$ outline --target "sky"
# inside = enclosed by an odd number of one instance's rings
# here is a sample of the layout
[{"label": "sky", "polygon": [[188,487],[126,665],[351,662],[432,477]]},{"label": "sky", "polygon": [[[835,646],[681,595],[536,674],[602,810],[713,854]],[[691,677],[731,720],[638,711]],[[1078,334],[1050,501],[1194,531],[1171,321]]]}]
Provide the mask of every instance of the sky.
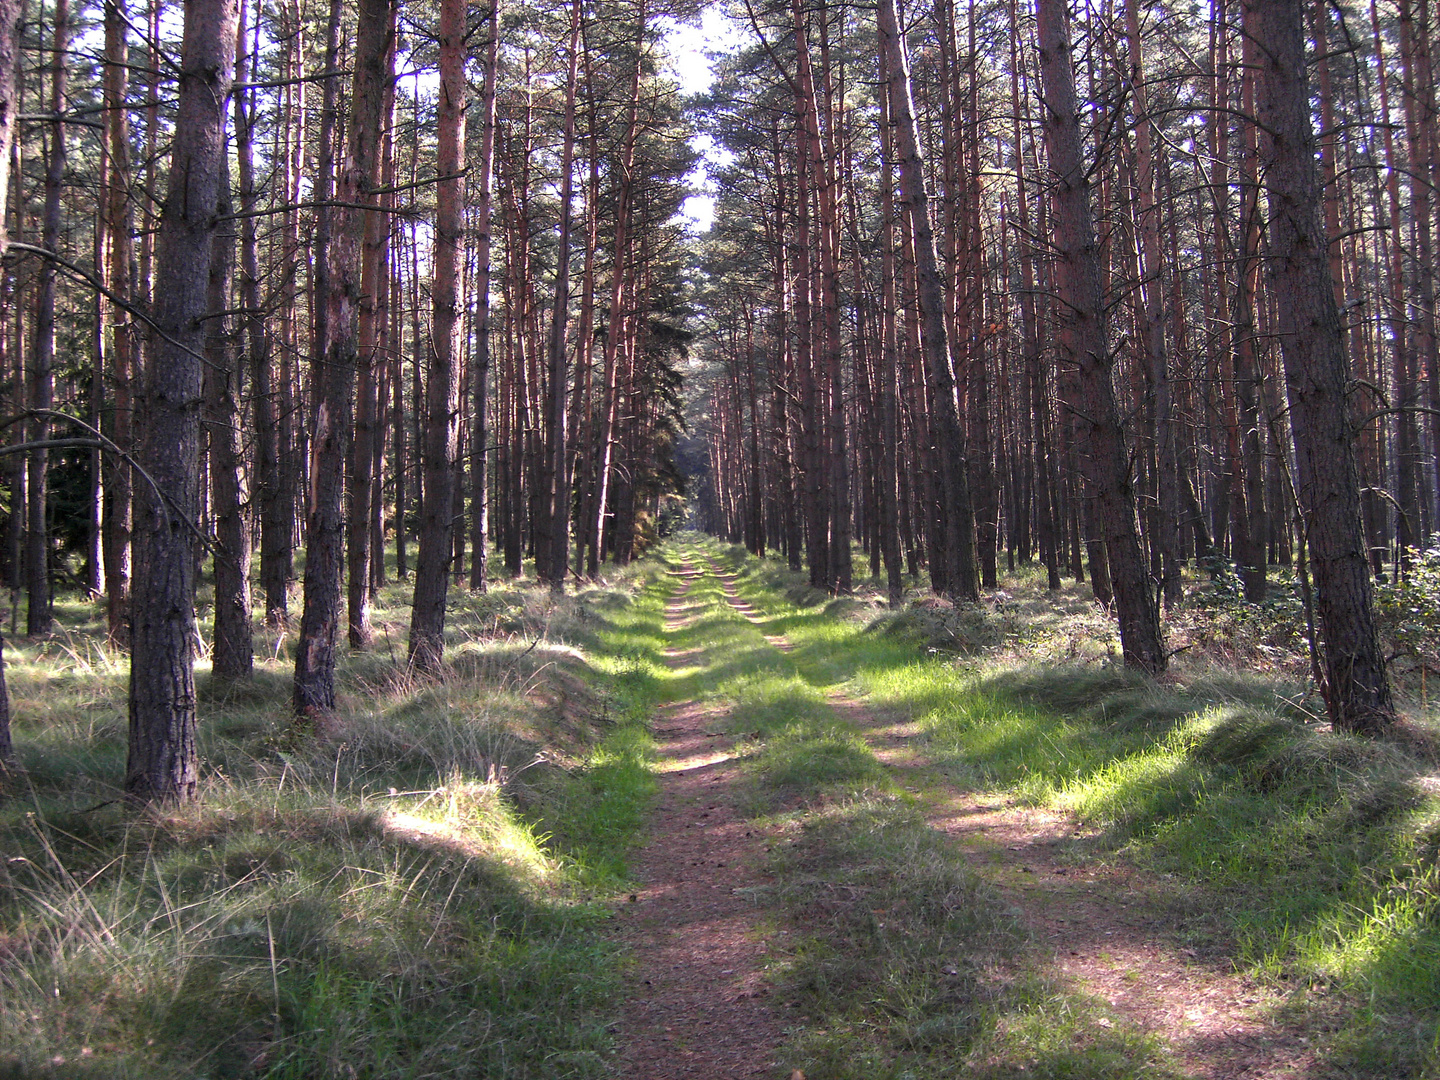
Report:
[{"label": "sky", "polygon": [[[669,21],[668,35],[673,71],[683,94],[692,95],[709,89],[712,79],[712,67],[706,51],[728,51],[742,40],[742,30],[724,15],[717,5],[705,8],[698,25]],[[721,160],[721,155],[708,136],[701,134],[691,139],[692,145],[703,157],[688,179],[696,191],[682,204],[681,215],[689,232],[700,233],[709,230],[714,218],[714,193],[706,173],[706,162]]]}]

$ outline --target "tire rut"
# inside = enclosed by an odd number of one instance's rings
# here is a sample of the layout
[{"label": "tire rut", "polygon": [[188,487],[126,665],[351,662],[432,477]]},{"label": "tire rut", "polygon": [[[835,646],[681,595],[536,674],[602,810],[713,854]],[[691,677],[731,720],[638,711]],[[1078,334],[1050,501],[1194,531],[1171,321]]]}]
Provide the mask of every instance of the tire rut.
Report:
[{"label": "tire rut", "polygon": [[[1069,817],[952,789],[932,775],[932,764],[917,745],[918,725],[879,723],[863,701],[829,690],[827,703],[862,735],[878,758],[913,792],[928,798],[927,823],[953,837],[973,868],[1013,904],[1046,960],[1050,975],[1080,993],[1107,1004],[1112,1012],[1160,1038],[1186,1072],[1203,1080],[1276,1080],[1313,1075],[1319,1062],[1300,1030],[1269,1018],[1286,1003],[1286,995],[1233,970],[1231,952],[1205,924],[1211,916],[1166,881],[1116,862],[1087,861],[1075,852],[1076,825]],[[764,632],[765,617],[739,595],[734,578],[711,565],[733,607]],[[785,653],[794,648],[781,634],[764,637]]]},{"label": "tire rut", "polygon": [[[649,843],[637,853],[634,868],[639,885],[619,910],[620,937],[633,955],[631,981],[619,1028],[619,1075],[643,1079],[772,1077],[779,1066],[775,1056],[785,1037],[784,1019],[764,974],[770,913],[756,900],[769,880],[764,871],[765,839],[749,825],[735,803],[739,768],[730,736],[715,734],[720,709],[692,700],[665,708],[654,724],[660,790],[652,813]],[[691,614],[684,598],[701,573],[687,563],[679,575],[681,584],[667,605],[666,624],[669,633],[682,628]],[[695,656],[667,649],[667,662],[674,668],[693,662]]]}]

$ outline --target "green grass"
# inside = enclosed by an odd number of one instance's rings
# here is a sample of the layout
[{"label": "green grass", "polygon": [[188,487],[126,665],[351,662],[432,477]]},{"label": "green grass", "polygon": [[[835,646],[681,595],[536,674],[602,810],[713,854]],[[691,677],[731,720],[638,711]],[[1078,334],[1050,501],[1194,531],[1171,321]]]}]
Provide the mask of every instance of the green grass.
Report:
[{"label": "green grass", "polygon": [[[746,789],[741,797],[771,843],[774,883],[766,896],[786,933],[772,937],[772,980],[803,1021],[785,1055],[785,1067],[828,1078],[972,1077],[977,1076],[1165,1077],[1174,1075],[1158,1043],[1043,973],[1012,910],[969,867],[962,851],[926,823],[919,802],[895,784],[858,729],[831,705],[829,695],[851,688],[858,660],[872,673],[915,662],[915,648],[900,634],[858,634],[856,625],[836,615],[865,613],[868,604],[835,603],[768,567],[706,541],[692,540],[670,557],[738,574],[743,594],[756,605],[757,626],[732,609],[714,578],[700,578],[685,596],[691,623],[670,640],[694,660],[668,679],[667,696],[711,700],[726,713],[728,730],[744,737]],[[796,647],[786,654],[767,642],[764,635],[783,635]]]},{"label": "green grass", "polygon": [[1089,606],[1062,598],[1035,628],[1028,615],[1037,606],[1020,582],[986,605],[957,609],[928,602],[894,613],[882,610],[873,594],[845,602],[847,618],[776,563],[751,560],[733,548],[715,556],[737,574],[743,596],[766,612],[765,633],[784,633],[796,646],[787,659],[812,689],[863,696],[879,720],[918,722],[931,773],[950,785],[1071,812],[1099,837],[1077,844],[1076,857],[1119,857],[1173,878],[1217,919],[1238,966],[1288,987],[1307,987],[1329,1002],[1307,1021],[1307,1005],[1295,1005],[1293,1019],[1310,1024],[1327,1068],[1340,1075],[1387,1077],[1440,1075],[1440,870],[1436,870],[1440,815],[1430,734],[1379,743],[1332,733],[1316,719],[1323,710],[1301,683],[1181,660],[1163,684],[1137,677],[1108,660],[1114,650],[1088,613],[1075,616],[1074,641],[1062,647],[1067,611]]},{"label": "green grass", "polygon": [[1044,974],[1003,898],[981,881],[945,837],[927,826],[919,810],[892,795],[873,794],[819,808],[784,823],[791,840],[779,847],[774,863],[794,942],[780,968],[784,989],[801,1003],[810,1025],[793,1047],[796,1063],[809,1075],[858,1080],[869,1078],[1069,1077],[1118,1079],[1178,1077],[1159,1042]]},{"label": "green grass", "polygon": [[289,641],[263,637],[254,681],[220,687],[199,664],[202,798],[195,806],[136,814],[119,801],[125,749],[125,659],[98,643],[95,609],[76,604],[56,637],[6,649],[21,773],[0,811],[0,1075],[142,1077],[577,1077],[606,1075],[623,958],[606,937],[607,899],[621,888],[653,786],[647,721],[652,700],[621,656],[632,622],[630,598],[651,570],[641,567],[610,589],[589,589],[561,602],[520,586],[453,596],[443,677],[416,681],[402,664],[406,590],[389,588],[375,611],[376,648],[341,662],[338,710],[312,731],[291,723]]},{"label": "green grass", "polygon": [[[6,657],[24,778],[0,810],[0,1075],[364,1077],[608,1075],[624,959],[606,939],[607,902],[622,890],[654,787],[648,719],[665,702],[711,701],[743,754],[743,801],[773,849],[773,982],[798,1023],[784,1063],[816,1078],[1177,1076],[1160,1043],[1054,978],[1003,898],[924,817],[933,800],[969,790],[1072,813],[1084,827],[1068,858],[1121,860],[1169,879],[1203,920],[1209,952],[1292,991],[1284,1019],[1307,1030],[1327,1076],[1440,1076],[1440,813],[1425,732],[1379,744],[1329,733],[1304,687],[1278,674],[1246,674],[1183,656],[1163,684],[1135,678],[1116,665],[1113,627],[1078,590],[1050,599],[1031,575],[980,606],[958,609],[924,600],[892,614],[873,593],[832,601],[777,564],[686,536],[613,582],[558,601],[519,585],[452,597],[443,677],[418,682],[404,670],[405,591],[388,589],[375,611],[376,647],[343,662],[337,715],[303,732],[288,719],[292,636],[260,635],[254,682],[221,687],[199,665],[204,802],[183,810],[136,815],[116,801],[125,758],[125,660],[102,645],[96,607],[61,605],[62,631],[40,643],[9,643]],[[863,698],[874,726],[912,723],[927,764],[898,785],[830,698]],[[684,599],[688,624],[667,632],[664,613],[683,560],[733,573],[758,622],[737,614],[714,578],[699,578]],[[783,635],[794,648],[782,654],[764,636]]]}]

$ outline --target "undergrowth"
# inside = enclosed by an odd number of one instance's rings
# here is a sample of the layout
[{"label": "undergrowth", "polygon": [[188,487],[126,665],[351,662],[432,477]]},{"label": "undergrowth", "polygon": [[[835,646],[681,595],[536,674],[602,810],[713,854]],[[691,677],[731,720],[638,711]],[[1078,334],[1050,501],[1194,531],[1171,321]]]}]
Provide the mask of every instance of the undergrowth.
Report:
[{"label": "undergrowth", "polygon": [[[1162,682],[1137,677],[1118,665],[1109,618],[1076,591],[1049,598],[1035,578],[1011,580],[982,604],[967,609],[924,598],[892,613],[870,591],[839,604],[809,589],[781,565],[728,548],[713,553],[765,617],[760,628],[794,644],[785,661],[810,694],[863,695],[877,724],[917,723],[924,757],[949,785],[1070,812],[1080,826],[1074,858],[1123,858],[1173,879],[1218,920],[1232,962],[1291,991],[1284,1021],[1309,1029],[1328,1074],[1373,1077],[1440,1076],[1440,806],[1433,720],[1418,709],[1387,741],[1366,740],[1330,731],[1319,698],[1289,672],[1305,670],[1303,662],[1278,661],[1258,671],[1235,669],[1204,648],[1179,656]],[[1264,629],[1254,647],[1287,640],[1283,610],[1243,616]],[[889,1075],[870,1062],[832,1075]],[[822,1069],[829,1076],[853,1046]]]},{"label": "undergrowth", "polygon": [[443,675],[416,679],[395,655],[403,638],[405,589],[386,589],[375,612],[376,647],[342,662],[337,712],[304,730],[290,721],[290,638],[264,638],[254,680],[232,686],[199,674],[202,796],[193,806],[137,813],[120,800],[125,748],[125,658],[104,646],[93,610],[77,605],[73,623],[54,637],[5,650],[21,772],[0,812],[0,1075],[140,1077],[577,1077],[606,1075],[621,959],[601,931],[606,898],[619,889],[653,784],[647,765],[649,696],[624,659],[634,619],[631,598],[655,570],[643,566],[615,585],[556,602],[537,590],[506,586],[452,600]]}]

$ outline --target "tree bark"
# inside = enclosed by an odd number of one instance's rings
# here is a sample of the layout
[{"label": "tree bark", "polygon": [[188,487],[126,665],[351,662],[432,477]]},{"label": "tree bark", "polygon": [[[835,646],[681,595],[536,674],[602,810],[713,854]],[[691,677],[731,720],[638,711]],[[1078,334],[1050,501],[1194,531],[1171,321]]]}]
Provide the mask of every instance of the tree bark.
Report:
[{"label": "tree bark", "polygon": [[1078,398],[1072,403],[1081,439],[1081,454],[1098,527],[1102,533],[1119,622],[1125,664],[1155,675],[1166,667],[1158,610],[1139,540],[1129,459],[1113,384],[1113,362],[1107,338],[1099,256],[1097,250],[1088,176],[1083,163],[1066,0],[1036,0],[1039,51],[1044,89],[1044,129],[1054,183],[1053,239],[1056,247],[1056,291],[1061,309],[1058,342],[1062,362],[1073,370]]},{"label": "tree bark", "polygon": [[[207,362],[203,377],[214,533],[214,573],[215,603],[212,672],[221,682],[248,679],[253,673],[253,651],[249,585],[250,553],[249,535],[241,505],[241,443],[238,425],[241,369],[236,361],[229,321],[218,313],[229,310],[235,237],[227,167],[223,164],[217,210],[218,223],[213,241],[208,290],[209,315],[205,324],[205,350]],[[244,81],[244,7],[240,11],[236,70],[238,80]]]},{"label": "tree bark", "polygon": [[[51,78],[49,108],[52,118],[44,181],[44,201],[41,245],[49,252],[58,254],[62,217],[61,201],[67,156],[65,115],[68,78],[69,0],[56,0],[49,63]],[[53,624],[49,559],[50,545],[48,524],[49,462],[47,450],[39,449],[28,454],[27,595],[27,635],[49,634]],[[54,380],[53,367],[56,343],[56,263],[46,258],[39,266],[37,307],[29,379],[29,407],[40,412],[53,408]],[[38,415],[30,423],[30,440],[41,443],[49,437],[50,421]]]},{"label": "tree bark", "polygon": [[1139,0],[1125,0],[1125,13],[1129,60],[1129,75],[1135,123],[1135,185],[1138,190],[1138,252],[1141,257],[1141,278],[1136,284],[1140,291],[1140,346],[1151,393],[1157,457],[1157,501],[1155,545],[1160,557],[1162,590],[1167,609],[1182,599],[1181,565],[1179,536],[1178,457],[1169,356],[1165,333],[1165,297],[1161,250],[1161,222],[1152,118],[1148,106],[1149,93],[1140,26]]},{"label": "tree bark", "polygon": [[490,299],[492,272],[492,206],[498,70],[498,49],[501,3],[493,0],[488,15],[488,26],[483,56],[484,72],[480,104],[481,139],[480,158],[476,166],[475,197],[475,234],[476,250],[474,387],[471,450],[471,505],[472,527],[470,589],[484,592],[488,581],[488,445],[491,435],[488,415],[489,397],[489,375],[492,362],[492,321]]},{"label": "tree bark", "polygon": [[[110,289],[119,299],[129,301],[132,290],[133,222],[130,193],[131,180],[129,111],[125,106],[128,82],[128,49],[124,0],[109,0],[104,9],[106,56],[103,79],[104,99],[108,110],[106,135],[110,170],[108,184],[109,204],[106,209],[110,239],[108,276]],[[128,603],[131,584],[132,478],[129,464],[109,454],[105,466],[105,510],[102,537],[108,637],[114,644],[129,645]],[[113,414],[108,434],[117,446],[129,450],[132,436],[132,382],[140,370],[139,335],[129,312],[117,306],[112,314],[111,382],[113,386]]]},{"label": "tree bark", "polygon": [[145,381],[146,426],[140,451],[141,464],[152,481],[137,489],[128,750],[125,790],[135,800],[169,802],[192,800],[197,790],[196,717],[193,668],[195,515],[199,503],[203,328],[224,149],[225,110],[232,82],[237,11],[235,0],[190,0],[186,5],[177,110],[167,193],[158,240],[154,317]]},{"label": "tree bark", "polygon": [[[373,638],[369,612],[372,593],[372,560],[383,560],[383,550],[370,548],[373,519],[372,484],[377,442],[381,437],[380,421],[379,368],[385,363],[379,346],[385,329],[389,286],[388,245],[392,219],[383,206],[365,212],[358,336],[354,434],[348,471],[347,570],[347,637],[351,649],[368,649]],[[393,155],[391,145],[394,105],[394,82],[387,71],[382,118],[380,182],[385,189],[393,185]]]},{"label": "tree bark", "polygon": [[24,0],[0,0],[0,257],[4,256],[8,248],[8,200],[10,185],[11,150],[16,129],[16,118],[19,111],[19,89],[17,78],[20,66],[19,21]]},{"label": "tree bark", "polygon": [[[916,134],[908,61],[900,31],[894,0],[880,0],[878,13],[883,79],[886,83],[891,120],[894,125],[901,186],[911,224],[921,320],[921,332],[933,412],[931,422],[936,462],[940,475],[945,590],[960,600],[978,599],[973,510],[970,501],[965,433],[960,421],[945,320],[944,298],[929,213],[923,160]],[[937,570],[932,559],[932,578]]]},{"label": "tree bark", "polygon": [[576,108],[582,4],[575,0],[572,5],[561,156],[560,195],[560,218],[556,259],[555,295],[547,350],[549,394],[545,404],[545,462],[541,472],[542,520],[546,528],[537,535],[536,572],[555,594],[563,591],[569,568],[570,491],[567,454],[568,434],[566,403],[567,377],[566,346],[569,310],[569,268],[572,237],[573,164],[576,135]]},{"label": "tree bark", "polygon": [[1244,0],[1244,30],[1258,45],[1260,73],[1256,108],[1269,214],[1268,253],[1295,448],[1296,495],[1305,518],[1324,654],[1327,704],[1335,728],[1365,734],[1380,734],[1395,717],[1373,615],[1372,589],[1360,514],[1359,482],[1355,456],[1356,433],[1347,405],[1349,374],[1321,213],[1322,203],[1304,52],[1303,16],[1300,0]]},{"label": "tree bark", "polygon": [[335,649],[340,616],[345,503],[344,475],[351,434],[351,398],[358,350],[357,321],[361,292],[361,256],[366,218],[364,208],[373,204],[380,160],[379,147],[386,86],[393,57],[395,3],[391,0],[361,0],[358,10],[354,70],[344,158],[338,172],[326,296],[319,298],[327,310],[325,352],[317,361],[311,431],[312,447],[303,611],[296,657],[293,706],[300,717],[335,708]]},{"label": "tree bark", "polygon": [[897,214],[894,202],[894,157],[891,134],[890,98],[888,94],[881,97],[882,126],[880,136],[881,209],[882,219],[880,342],[879,352],[880,416],[879,474],[877,478],[880,542],[887,581],[887,602],[892,609],[902,606],[904,592],[900,548],[898,493],[899,431],[898,374],[900,362],[896,252],[898,245]]},{"label": "tree bark", "polygon": [[452,556],[452,512],[457,442],[459,371],[457,313],[463,304],[457,270],[462,229],[467,87],[464,72],[465,0],[442,0],[439,9],[439,57],[440,79],[437,124],[437,204],[433,258],[432,341],[427,388],[422,506],[409,639],[409,661],[421,671],[434,672],[441,664],[449,567]]}]

